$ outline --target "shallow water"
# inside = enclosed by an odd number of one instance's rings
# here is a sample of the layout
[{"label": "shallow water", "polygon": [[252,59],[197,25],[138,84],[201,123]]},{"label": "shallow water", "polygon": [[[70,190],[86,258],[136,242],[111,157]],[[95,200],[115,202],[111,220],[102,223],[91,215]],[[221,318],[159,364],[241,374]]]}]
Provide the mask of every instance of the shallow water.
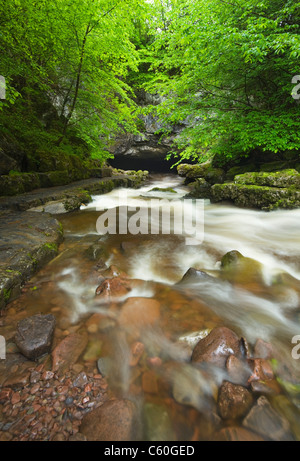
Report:
[{"label": "shallow water", "polygon": [[[141,408],[146,429],[145,437],[150,440],[208,440],[217,428],[214,418],[217,388],[226,377],[226,372],[219,369],[195,369],[190,363],[192,347],[179,339],[192,333],[209,331],[216,326],[225,325],[247,339],[252,349],[258,337],[277,346],[293,376],[293,386],[300,384],[299,362],[291,357],[292,338],[300,332],[299,318],[300,308],[300,237],[299,232],[300,210],[265,212],[241,209],[228,205],[212,204],[206,200],[197,225],[199,238],[203,226],[203,240],[188,246],[186,239],[194,229],[191,218],[195,212],[196,202],[182,201],[189,224],[182,235],[161,235],[162,225],[155,214],[151,228],[157,234],[133,235],[128,234],[100,236],[96,227],[97,221],[103,210],[116,210],[117,223],[125,219],[125,206],[148,208],[152,199],[178,200],[188,192],[180,177],[157,175],[140,189],[117,189],[105,195],[93,197],[93,202],[78,212],[59,217],[65,230],[65,240],[60,249],[60,254],[32,280],[28,289],[14,305],[14,310],[30,313],[53,312],[58,318],[57,338],[85,326],[92,314],[103,314],[98,320],[99,327],[89,329],[89,346],[80,360],[83,364],[95,362],[101,357],[108,358],[110,366],[107,378],[116,395],[125,396],[135,400]],[[159,313],[152,322],[153,311],[149,310],[150,319],[137,320],[135,312],[124,319],[123,308],[129,298],[155,299],[159,304]],[[130,280],[130,290],[117,297],[95,296],[95,290],[104,279],[118,274]],[[233,249],[256,262],[243,271],[225,273],[220,266],[221,257]],[[214,278],[179,286],[175,285],[190,267],[205,271]],[[145,352],[137,365],[131,365],[133,345],[138,341],[144,344]],[[105,243],[105,251],[94,260],[88,259],[87,250],[100,241]],[[294,391],[287,397],[294,403],[295,419],[299,417],[297,412],[298,396]],[[172,191],[152,191],[153,187],[174,189],[176,193]],[[128,220],[136,213],[137,208],[128,212]],[[162,366],[157,368],[152,364],[159,359]],[[174,213],[182,206],[175,202]]]}]

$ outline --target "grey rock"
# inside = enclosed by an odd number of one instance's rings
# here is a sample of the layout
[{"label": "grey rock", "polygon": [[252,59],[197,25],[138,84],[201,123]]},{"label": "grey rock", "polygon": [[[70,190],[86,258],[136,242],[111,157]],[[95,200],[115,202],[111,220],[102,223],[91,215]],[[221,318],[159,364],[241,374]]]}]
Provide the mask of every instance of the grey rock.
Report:
[{"label": "grey rock", "polygon": [[52,314],[44,315],[38,314],[20,321],[17,326],[17,330],[15,338],[15,341],[21,353],[30,360],[34,360],[51,351],[53,336],[56,323],[56,319]]}]

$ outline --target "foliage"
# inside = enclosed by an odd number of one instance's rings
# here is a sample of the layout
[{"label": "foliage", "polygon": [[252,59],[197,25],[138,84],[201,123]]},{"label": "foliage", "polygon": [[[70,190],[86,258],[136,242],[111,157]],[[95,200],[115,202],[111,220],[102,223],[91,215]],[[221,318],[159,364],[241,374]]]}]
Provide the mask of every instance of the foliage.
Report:
[{"label": "foliage", "polygon": [[[134,28],[132,17],[140,7],[139,0],[43,0],[12,0],[8,2],[1,0],[0,37],[1,54],[0,59],[0,74],[5,76],[7,85],[7,100],[1,102],[2,113],[0,119],[4,125],[11,111],[21,124],[22,107],[26,113],[24,126],[19,129],[29,134],[28,120],[32,119],[33,138],[39,143],[39,137],[48,138],[52,145],[64,143],[67,133],[70,129],[93,149],[98,151],[122,125],[124,129],[134,129],[134,105],[131,99],[131,90],[126,83],[127,70],[137,68],[138,56],[130,37]],[[49,102],[52,106],[52,115],[46,120],[49,110]],[[14,106],[17,102],[18,106],[14,112]],[[38,114],[40,126],[36,119]]]},{"label": "foliage", "polygon": [[170,123],[187,122],[187,127],[178,141],[178,147],[182,149],[181,158],[208,156],[207,152],[221,154],[228,158],[247,155],[254,149],[276,153],[280,151],[299,149],[300,141],[300,129],[299,106],[292,97],[292,77],[300,73],[299,61],[300,53],[300,3],[294,0],[209,0],[175,0],[171,3],[161,0],[159,4],[164,4],[165,21],[157,17],[152,26],[156,31],[156,39],[152,47],[152,64],[153,80],[146,87],[165,96],[164,103],[153,109],[164,119]]}]

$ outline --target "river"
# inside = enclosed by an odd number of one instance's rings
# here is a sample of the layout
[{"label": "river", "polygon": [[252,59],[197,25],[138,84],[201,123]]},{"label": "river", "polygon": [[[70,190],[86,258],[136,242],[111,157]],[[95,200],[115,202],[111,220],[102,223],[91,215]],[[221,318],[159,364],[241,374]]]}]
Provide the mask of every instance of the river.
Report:
[{"label": "river", "polygon": [[[207,440],[213,431],[217,388],[226,377],[226,372],[220,369],[196,370],[190,362],[191,351],[195,344],[194,334],[203,337],[215,327],[226,326],[247,339],[251,352],[258,338],[277,346],[293,377],[293,392],[283,391],[293,406],[293,421],[297,417],[298,395],[294,390],[299,381],[298,361],[292,357],[292,338],[300,333],[300,258],[299,233],[300,209],[265,212],[238,208],[227,204],[211,204],[209,200],[197,202],[182,198],[189,192],[182,179],[173,175],[155,175],[139,189],[118,189],[101,196],[94,196],[89,206],[82,206],[80,211],[60,216],[65,232],[65,240],[61,246],[59,255],[33,278],[30,289],[22,296],[22,309],[26,308],[28,313],[43,312],[54,312],[58,320],[58,328],[63,336],[84,326],[91,316],[99,314],[99,327],[89,328],[89,349],[80,360],[83,365],[89,362],[95,363],[102,356],[109,385],[115,395],[135,400],[141,408],[146,427],[146,438],[150,440]],[[164,223],[159,212],[153,213],[151,225],[144,234],[134,235],[124,228],[131,219],[131,232],[142,227],[140,218],[147,216],[162,198],[166,207],[173,201],[169,231],[166,214]],[[110,210],[112,219],[116,217],[118,225],[122,220],[123,232],[99,236],[101,210]],[[249,259],[237,270],[225,270],[221,266],[221,258],[233,249]],[[177,285],[189,268],[194,268],[209,274],[200,281],[192,279]],[[158,303],[148,303],[144,315],[128,304],[131,298],[141,298]],[[183,213],[187,224],[182,233],[174,231],[173,213]],[[143,343],[144,353],[138,364],[132,365],[132,348],[138,343]],[[122,285],[107,285],[106,280],[116,275]],[[143,208],[147,211],[143,214],[135,214]],[[95,296],[96,288],[100,285],[99,295]],[[285,373],[280,378],[287,381]]]}]

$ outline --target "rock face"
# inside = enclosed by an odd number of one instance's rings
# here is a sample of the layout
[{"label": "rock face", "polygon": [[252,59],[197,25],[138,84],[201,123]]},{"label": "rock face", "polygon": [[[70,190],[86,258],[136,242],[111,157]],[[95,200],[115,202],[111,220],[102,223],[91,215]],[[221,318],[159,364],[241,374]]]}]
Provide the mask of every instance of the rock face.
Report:
[{"label": "rock face", "polygon": [[[135,135],[128,133],[120,134],[109,148],[110,152],[114,155],[114,159],[110,160],[110,164],[115,167],[119,168],[140,170],[145,168],[151,172],[156,171],[169,171],[173,163],[164,159],[171,149],[173,141],[182,128],[182,126],[177,126],[169,127],[171,134],[167,137],[162,137],[158,132],[163,128],[163,124],[154,116],[149,114],[140,116],[140,135]],[[137,96],[137,104],[142,107],[149,105],[156,105],[160,103],[161,98],[142,92]]]},{"label": "rock face", "polygon": [[208,336],[198,342],[193,351],[192,358],[192,362],[196,362],[198,363],[205,362],[213,364],[220,367],[225,367],[227,359],[230,355],[234,355],[240,353],[240,342],[238,336],[231,330],[225,327],[219,327],[213,329]]},{"label": "rock face", "polygon": [[132,441],[139,440],[139,429],[137,409],[134,403],[125,399],[107,401],[100,407],[90,412],[83,419],[80,428],[80,433],[84,434],[88,441],[112,441],[116,442],[125,441]]},{"label": "rock face", "polygon": [[22,354],[31,360],[35,360],[45,354],[50,352],[51,348],[56,321],[55,317],[51,314],[47,315],[36,315],[20,321],[17,326],[17,330],[15,338],[16,343]]},{"label": "rock face", "polygon": [[39,269],[57,255],[58,251],[58,245],[63,239],[61,224],[47,213],[43,214],[27,212],[21,213],[4,211],[0,213],[1,217],[0,220],[0,309],[6,305],[6,304],[20,294],[21,285],[33,275]]}]

